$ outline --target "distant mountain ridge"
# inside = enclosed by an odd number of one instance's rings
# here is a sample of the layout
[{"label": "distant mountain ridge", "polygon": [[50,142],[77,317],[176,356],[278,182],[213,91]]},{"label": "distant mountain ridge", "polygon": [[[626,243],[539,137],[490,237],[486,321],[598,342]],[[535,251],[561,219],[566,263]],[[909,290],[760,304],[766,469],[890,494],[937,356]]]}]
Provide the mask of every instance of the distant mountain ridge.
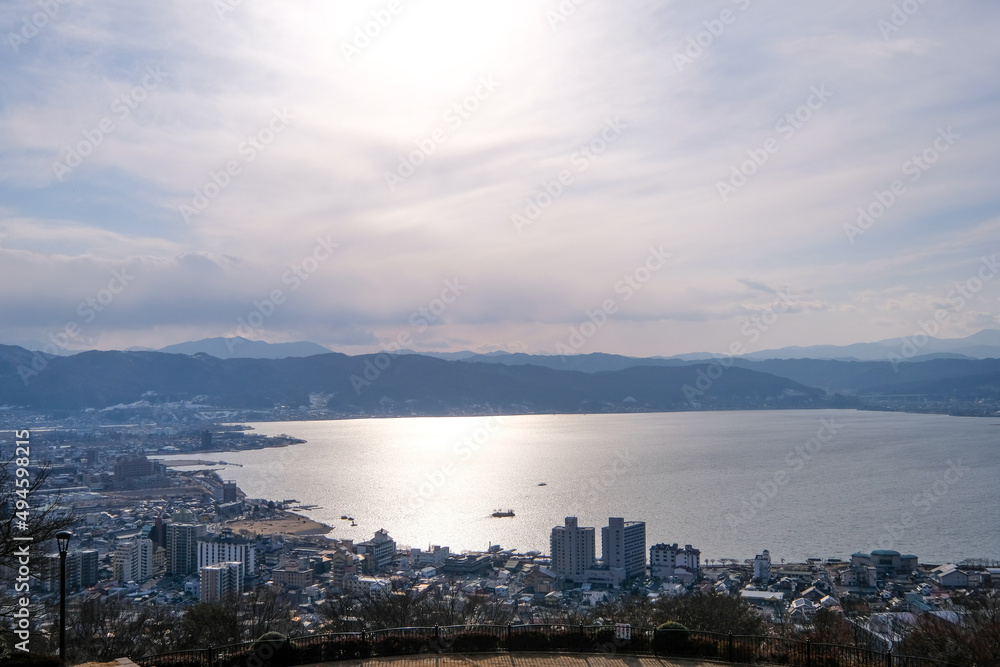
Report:
[{"label": "distant mountain ridge", "polygon": [[989,352],[1000,339],[1000,331],[987,330],[962,339],[891,340],[840,347],[782,348],[792,355],[805,350],[824,352],[883,353],[876,361],[769,357],[778,350],[735,358],[715,356],[697,361],[690,356],[645,358],[599,353],[561,356],[500,352],[413,353],[346,356],[310,342],[274,344],[240,338],[217,338],[170,346],[161,351],[83,352],[63,357],[50,357],[15,346],[0,345],[0,404],[46,409],[104,408],[119,404],[199,399],[217,407],[265,409],[276,406],[323,406],[346,415],[402,414],[468,414],[480,412],[581,412],[794,407],[849,407],[880,406],[891,409],[893,397],[919,397],[945,411],[950,401],[984,405],[979,414],[1000,414],[1000,354],[983,360],[946,349]]},{"label": "distant mountain ridge", "polygon": [[291,357],[304,357],[333,352],[329,348],[310,342],[271,343],[246,339],[242,337],[215,337],[172,345],[156,350],[163,353],[192,355],[197,354],[206,354],[220,359],[243,358],[268,359],[279,359]]},{"label": "distant mountain ridge", "polygon": [[310,406],[317,397],[327,409],[343,415],[425,415],[613,412],[642,412],[702,409],[806,408],[843,407],[851,405],[791,380],[736,367],[709,381],[711,391],[699,393],[693,403],[688,387],[705,386],[708,370],[706,365],[667,367],[634,367],[616,371],[593,373],[554,370],[531,365],[512,366],[442,360],[420,355],[366,355],[351,357],[337,353],[280,359],[220,359],[203,354],[186,355],[151,352],[93,351],[49,359],[46,367],[24,381],[17,365],[34,356],[22,348],[0,346],[0,404],[40,409],[98,409],[143,401],[147,404],[193,401],[217,407],[251,409]]},{"label": "distant mountain ridge", "polygon": [[840,346],[832,345],[824,345],[800,347],[795,346],[749,353],[742,357],[751,360],[774,359],[836,359],[862,361],[881,361],[891,359],[890,354],[906,359],[924,355],[945,354],[956,354],[978,359],[993,358],[1000,358],[1000,329],[985,329],[966,337],[950,339],[934,338],[922,334],[905,337],[894,338],[868,343],[858,343]]},{"label": "distant mountain ridge", "polygon": [[[844,345],[791,346],[748,353],[738,358],[749,360],[790,359],[813,359],[851,361],[883,361],[892,360],[921,361],[937,358],[966,358],[977,359],[1000,358],[1000,329],[985,329],[966,337],[949,339],[920,336],[893,338],[873,342]],[[588,372],[623,369],[637,365],[668,366],[680,362],[707,361],[727,356],[716,353],[701,352],[643,358],[604,353],[594,353],[565,356],[498,351],[483,353],[469,351],[443,352],[404,349],[397,353],[427,356],[450,361],[475,361],[518,365],[528,363],[563,370],[581,370]],[[221,359],[240,358],[275,359],[331,353],[332,349],[309,341],[278,343],[251,340],[241,337],[216,337],[180,343],[153,350],[146,348],[130,348],[126,351],[154,351],[184,355],[205,354]]]},{"label": "distant mountain ridge", "polygon": [[[737,358],[748,360],[791,359],[810,359],[854,361],[921,361],[937,358],[960,358],[979,359],[1000,358],[1000,329],[985,329],[966,337],[950,339],[912,336],[886,339],[874,342],[839,345],[793,346],[748,353]],[[555,368],[584,370],[588,372],[641,365],[673,365],[679,362],[706,361],[727,356],[719,353],[700,352],[642,358],[603,353],[594,353],[562,356],[558,355],[494,352],[484,354],[467,351],[445,353],[404,350],[403,353],[420,354],[444,359],[514,364],[530,363]],[[552,359],[558,360],[558,366],[553,363]]]}]

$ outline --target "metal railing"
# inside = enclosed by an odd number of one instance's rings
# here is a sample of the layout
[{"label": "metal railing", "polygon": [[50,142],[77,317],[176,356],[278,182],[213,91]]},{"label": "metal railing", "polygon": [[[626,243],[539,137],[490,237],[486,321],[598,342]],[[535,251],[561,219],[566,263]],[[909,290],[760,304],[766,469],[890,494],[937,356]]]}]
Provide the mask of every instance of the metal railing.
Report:
[{"label": "metal railing", "polygon": [[800,667],[971,667],[922,657],[904,656],[847,645],[829,644],[759,635],[743,635],[623,626],[543,625],[463,625],[459,626],[413,627],[266,640],[131,658],[142,667],[286,667],[329,661],[398,655],[521,652],[566,652],[615,654],[714,660],[742,664]]}]

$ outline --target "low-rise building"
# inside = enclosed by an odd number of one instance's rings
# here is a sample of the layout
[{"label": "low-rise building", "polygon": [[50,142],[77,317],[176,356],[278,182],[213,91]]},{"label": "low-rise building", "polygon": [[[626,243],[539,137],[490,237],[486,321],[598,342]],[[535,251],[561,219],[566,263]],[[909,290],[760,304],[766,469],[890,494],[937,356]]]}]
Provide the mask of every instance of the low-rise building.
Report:
[{"label": "low-rise building", "polygon": [[492,560],[489,555],[485,555],[465,554],[467,555],[454,556],[448,557],[441,566],[440,571],[446,574],[462,575],[475,574],[482,574],[492,569]]},{"label": "low-rise building", "polygon": [[690,578],[697,578],[700,574],[700,551],[689,544],[682,549],[675,544],[657,544],[650,548],[650,576],[657,578],[665,578],[675,576],[686,575]]},{"label": "low-rise building", "polygon": [[301,589],[306,588],[313,584],[314,574],[312,570],[285,567],[287,568],[276,569],[272,571],[272,579],[274,583],[283,586],[294,589]]},{"label": "low-rise building", "polygon": [[934,569],[931,576],[941,587],[948,588],[964,588],[969,586],[969,577],[968,573],[960,569],[954,564],[945,564]]},{"label": "low-rise building", "polygon": [[396,554],[396,544],[384,529],[379,529],[371,540],[359,543],[355,547],[358,554],[364,556],[363,569],[366,574],[373,574],[382,571],[392,563]]}]

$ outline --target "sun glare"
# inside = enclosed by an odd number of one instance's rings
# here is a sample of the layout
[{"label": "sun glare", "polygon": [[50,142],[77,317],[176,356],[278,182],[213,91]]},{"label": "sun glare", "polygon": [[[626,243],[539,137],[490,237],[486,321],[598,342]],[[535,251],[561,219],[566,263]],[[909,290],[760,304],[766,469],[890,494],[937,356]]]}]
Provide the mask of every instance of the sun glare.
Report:
[{"label": "sun glare", "polygon": [[450,87],[489,73],[502,64],[504,57],[517,47],[518,39],[524,25],[524,2],[487,3],[464,0],[429,0],[410,7],[405,6],[373,41],[368,64],[412,83],[437,87]]}]

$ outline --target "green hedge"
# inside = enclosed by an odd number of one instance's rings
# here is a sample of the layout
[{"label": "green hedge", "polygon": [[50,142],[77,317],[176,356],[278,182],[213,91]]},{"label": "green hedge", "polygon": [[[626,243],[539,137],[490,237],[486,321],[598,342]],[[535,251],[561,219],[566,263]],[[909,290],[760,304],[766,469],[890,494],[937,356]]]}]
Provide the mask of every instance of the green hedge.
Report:
[{"label": "green hedge", "polygon": [[389,636],[376,640],[373,647],[374,654],[381,656],[412,655],[429,652],[434,637],[423,635],[410,635],[406,636]]},{"label": "green hedge", "polygon": [[372,653],[372,646],[370,642],[356,637],[331,642],[325,645],[326,660],[359,659],[371,657]]},{"label": "green hedge", "polygon": [[543,651],[550,650],[551,644],[548,636],[540,632],[519,632],[515,631],[508,640],[507,645],[507,649],[511,651]]},{"label": "green hedge", "polygon": [[688,655],[691,648],[689,645],[690,631],[680,623],[670,621],[660,625],[656,630],[653,643],[653,652],[658,655]]},{"label": "green hedge", "polygon": [[456,635],[450,644],[450,651],[457,652],[482,652],[495,651],[499,649],[501,644],[500,637],[495,634],[486,632],[467,632]]}]

